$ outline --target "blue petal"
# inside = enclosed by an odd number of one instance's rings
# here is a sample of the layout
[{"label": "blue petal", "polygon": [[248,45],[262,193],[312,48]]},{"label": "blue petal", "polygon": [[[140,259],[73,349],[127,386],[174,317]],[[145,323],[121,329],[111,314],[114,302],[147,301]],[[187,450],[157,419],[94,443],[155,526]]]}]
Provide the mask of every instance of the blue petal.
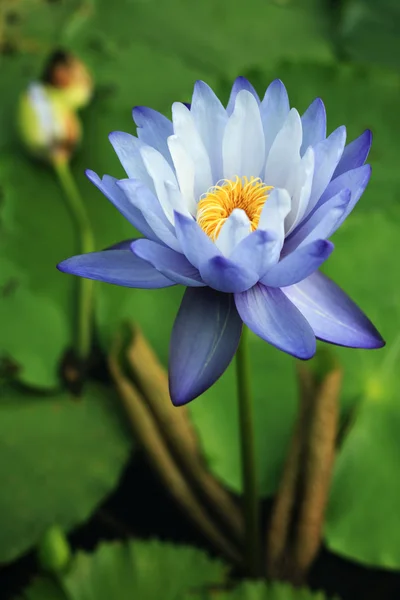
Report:
[{"label": "blue petal", "polygon": [[160,113],[150,108],[142,106],[136,106],[132,112],[133,118],[137,126],[137,134],[139,139],[146,144],[153,147],[160,152],[173,168],[172,161],[167,143],[167,138],[173,134],[173,129],[172,122]]},{"label": "blue petal", "polygon": [[132,204],[121,189],[117,186],[118,180],[110,176],[106,175],[101,180],[97,174],[91,170],[87,170],[86,174],[88,178],[107,198],[132,225],[145,236],[151,239],[157,240],[157,238],[150,227],[139,209]]},{"label": "blue petal", "polygon": [[253,286],[259,279],[258,273],[249,265],[243,266],[238,265],[230,259],[223,256],[215,256],[200,263],[199,270],[202,278],[205,283],[216,290],[227,293],[241,292],[246,290]]},{"label": "blue petal", "polygon": [[182,405],[194,399],[210,387],[224,372],[235,354],[241,335],[242,323],[237,312],[231,295],[218,293],[208,288],[188,288],[185,293],[176,319],[173,327],[170,344],[169,373],[169,386],[171,398],[174,405]]},{"label": "blue petal", "polygon": [[314,148],[315,163],[314,170],[314,175],[310,197],[307,210],[308,214],[314,208],[322,194],[326,189],[331,179],[341,157],[344,149],[346,138],[346,128],[341,126],[331,133],[329,137],[318,143]]},{"label": "blue petal", "polygon": [[361,135],[346,146],[343,152],[343,154],[333,175],[332,180],[338,177],[342,174],[353,169],[356,169],[364,164],[368,156],[372,142],[372,133],[370,130],[366,130]]},{"label": "blue petal", "polygon": [[347,296],[343,290],[327,277],[320,273],[315,273],[302,282],[283,290],[285,294],[300,310],[312,327],[317,338],[338,345],[357,348],[379,348],[385,345],[384,340],[371,322],[352,300]]},{"label": "blue petal", "polygon": [[123,132],[115,131],[109,134],[109,139],[123,167],[129,178],[136,179],[142,181],[150,190],[154,191],[154,186],[153,181],[146,169],[140,151],[144,147],[146,146],[142,141],[130,134]]},{"label": "blue petal", "polygon": [[200,263],[213,257],[218,256],[222,256],[218,248],[204,232],[193,218],[185,216],[178,212],[174,212],[175,222],[175,227],[177,238],[183,252],[191,264],[199,269]]},{"label": "blue petal", "polygon": [[317,206],[323,206],[325,202],[330,202],[332,197],[336,195],[345,188],[349,190],[351,194],[350,200],[342,217],[336,226],[335,230],[339,227],[351,212],[363,193],[369,181],[371,174],[371,166],[367,164],[342,174],[331,182],[317,204]]},{"label": "blue petal", "polygon": [[156,270],[152,265],[136,256],[129,250],[107,250],[103,251],[74,256],[61,262],[57,267],[60,271],[89,279],[98,280],[104,282],[126,287],[143,288],[163,288],[175,285],[175,282],[170,280]]},{"label": "blue petal", "polygon": [[226,111],[229,116],[232,114],[235,106],[236,97],[239,92],[243,90],[249,91],[256,99],[259,104],[260,100],[258,95],[251,83],[243,76],[238,76],[234,82],[231,92],[229,100]]},{"label": "blue petal", "polygon": [[244,323],[255,333],[263,339],[279,349],[302,359],[310,359],[316,352],[316,340],[312,329],[298,309],[292,304],[281,290],[276,288],[268,288],[260,284],[258,284],[246,292],[235,294],[235,301],[238,312]]},{"label": "blue petal", "polygon": [[334,246],[331,242],[324,240],[317,240],[296,250],[284,258],[277,264],[272,267],[261,280],[262,285],[274,287],[283,287],[292,285],[306,278],[319,268],[327,259],[333,251]]},{"label": "blue petal", "polygon": [[250,268],[258,274],[259,278],[263,276],[267,271],[271,267],[279,260],[280,253],[282,245],[278,235],[274,232],[257,229],[241,241],[235,248],[229,258],[238,266]]},{"label": "blue petal", "polygon": [[175,235],[173,226],[168,219],[160,205],[158,198],[145,186],[139,180],[131,179],[126,179],[117,181],[118,187],[122,190],[131,204],[135,207],[140,210],[153,233],[151,239],[159,239],[174,250],[179,251],[180,247]]},{"label": "blue petal", "polygon": [[314,146],[318,143],[326,138],[326,112],[324,104],[320,98],[316,98],[310,105],[301,117],[303,133],[303,139],[300,153],[302,157],[309,146]]},{"label": "blue petal", "polygon": [[131,246],[132,250],[136,256],[148,262],[167,277],[179,284],[198,287],[204,285],[197,269],[191,265],[185,256],[166,247],[146,239],[138,239],[133,242]]},{"label": "blue petal", "polygon": [[223,256],[218,248],[204,232],[193,218],[185,216],[179,213],[175,212],[175,225],[177,237],[183,252],[191,264],[195,266],[199,271],[202,279],[206,284],[218,291],[227,292],[242,291],[249,288],[260,278],[251,266],[242,266]]},{"label": "blue petal", "polygon": [[343,221],[351,199],[351,195],[349,189],[344,189],[324,204],[320,206],[303,222],[298,227],[286,240],[284,245],[283,254],[286,256],[295,250],[300,244],[304,246],[316,240],[325,239],[329,238]]}]

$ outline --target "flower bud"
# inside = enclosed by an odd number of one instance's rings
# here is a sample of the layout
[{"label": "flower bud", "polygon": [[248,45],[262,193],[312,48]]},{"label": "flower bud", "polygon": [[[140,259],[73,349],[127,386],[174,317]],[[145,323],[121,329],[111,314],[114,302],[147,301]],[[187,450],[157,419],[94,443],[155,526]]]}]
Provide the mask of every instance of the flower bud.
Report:
[{"label": "flower bud", "polygon": [[81,137],[81,128],[78,118],[69,105],[65,103],[59,91],[36,82],[31,84],[27,90],[20,99],[18,109],[18,124],[21,138],[28,151],[35,156],[47,161],[62,160],[68,160],[79,142]]},{"label": "flower bud", "polygon": [[76,110],[86,106],[89,102],[93,93],[93,80],[86,67],[80,60],[68,53],[60,51],[52,55],[45,69],[43,77],[43,81],[62,92],[63,98],[70,107]]},{"label": "flower bud", "polygon": [[42,569],[52,573],[58,573],[64,570],[68,565],[71,559],[71,550],[67,539],[63,531],[57,526],[51,526],[46,532],[39,543],[37,549],[37,558]]}]

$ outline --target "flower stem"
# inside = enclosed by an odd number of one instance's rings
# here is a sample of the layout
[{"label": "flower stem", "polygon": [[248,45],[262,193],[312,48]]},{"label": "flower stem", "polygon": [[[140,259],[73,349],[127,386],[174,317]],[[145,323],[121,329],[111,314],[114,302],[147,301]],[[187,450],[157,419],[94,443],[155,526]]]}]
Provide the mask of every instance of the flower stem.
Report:
[{"label": "flower stem", "polygon": [[247,568],[250,575],[256,577],[260,575],[260,544],[259,501],[258,486],[256,468],[253,411],[250,384],[250,373],[247,343],[247,329],[244,327],[236,357],[236,365],[239,411],[241,446],[242,477],[244,493],[245,535]]},{"label": "flower stem", "polygon": [[[60,159],[53,162],[53,166],[68,203],[69,208],[74,219],[79,240],[79,253],[84,254],[94,251],[94,238],[89,218],[84,204],[71,171],[68,161],[64,159]],[[87,359],[90,353],[92,332],[93,281],[85,278],[79,278],[78,285],[79,285],[77,315],[76,344],[76,350],[78,357],[82,360]]]}]

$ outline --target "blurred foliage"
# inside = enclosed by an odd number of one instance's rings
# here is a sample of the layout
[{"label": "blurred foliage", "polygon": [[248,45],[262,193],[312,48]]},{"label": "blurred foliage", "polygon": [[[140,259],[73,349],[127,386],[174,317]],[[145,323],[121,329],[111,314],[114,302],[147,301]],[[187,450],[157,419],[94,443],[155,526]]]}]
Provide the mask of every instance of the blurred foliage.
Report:
[{"label": "blurred foliage", "polygon": [[59,588],[46,580],[39,580],[27,589],[20,600],[58,600],[62,598],[66,600],[130,600],[134,598],[150,600],[181,600],[189,590],[196,590],[211,585],[222,585],[228,568],[218,560],[212,559],[199,550],[185,546],[175,546],[168,543],[135,541],[126,544],[116,543],[101,544],[93,554],[79,553],[75,556],[69,570],[59,577]]},{"label": "blurred foliage", "polygon": [[294,588],[287,584],[275,582],[271,583],[255,582],[244,582],[231,591],[227,592],[205,594],[202,596],[198,596],[197,600],[212,600],[215,598],[218,600],[326,600],[326,595],[322,592],[313,592],[306,588]]},{"label": "blurred foliage", "polygon": [[[98,250],[136,234],[129,225],[84,177],[85,168],[119,176],[123,174],[106,136],[114,129],[135,132],[129,112],[134,105],[146,104],[168,115],[174,100],[189,101],[193,82],[199,78],[206,80],[226,101],[232,78],[240,74],[248,75],[261,93],[275,76],[286,83],[292,104],[303,111],[316,96],[322,96],[327,107],[329,131],[345,122],[350,141],[367,127],[373,129],[372,180],[354,213],[334,237],[336,249],[325,271],[359,303],[387,339],[390,353],[398,336],[400,279],[397,274],[396,251],[400,220],[398,152],[400,121],[396,116],[400,87],[399,73],[385,68],[399,67],[399,8],[396,0],[345,0],[336,12],[317,0],[232,0],[228,10],[225,0],[189,3],[184,0],[61,0],[1,0],[0,15],[0,356],[19,382],[45,391],[60,388],[59,365],[72,339],[74,278],[56,272],[55,263],[77,252],[73,225],[53,173],[25,156],[17,142],[13,118],[16,100],[29,81],[39,77],[50,53],[60,46],[75,53],[92,69],[97,91],[93,103],[82,115],[84,139],[72,167],[92,219]],[[56,396],[27,395],[8,386],[1,389],[0,417],[0,469],[3,485],[0,497],[0,560],[10,560],[37,542],[46,528],[56,522],[67,528],[85,519],[116,483],[131,446],[109,400],[110,392],[101,386],[89,387],[79,403],[61,392]],[[342,410],[344,415],[359,407],[338,456],[325,531],[327,545],[338,554],[375,566],[400,569],[396,504],[399,491],[395,476],[400,448],[397,390],[400,382],[394,363],[384,370],[384,353],[336,349],[345,370]],[[263,496],[273,494],[276,489],[296,411],[294,361],[251,335],[250,341],[255,405],[258,466]],[[115,331],[124,319],[137,320],[162,361],[166,364],[170,331],[183,289],[138,291],[96,284],[96,336],[105,353]],[[232,490],[241,491],[234,372],[232,365],[220,381],[189,408],[210,469]],[[379,381],[385,392],[373,402],[366,390],[369,380]],[[27,598],[58,598],[49,588],[32,589]],[[105,556],[105,570],[112,561],[113,551],[100,549],[95,557]],[[264,591],[251,591],[248,598],[263,598]],[[71,599],[92,597],[70,592]],[[89,557],[77,560],[86,565]]]},{"label": "blurred foliage", "polygon": [[368,64],[372,63],[386,65],[391,67],[400,68],[400,42],[398,34],[398,26],[400,19],[400,6],[397,0],[380,0],[378,4],[377,0],[346,0],[343,4],[342,12],[337,32],[337,43],[343,56],[348,59],[357,60]]},{"label": "blurred foliage", "polygon": [[88,385],[79,401],[64,393],[56,396],[25,394],[8,386],[0,387],[0,478],[2,482],[0,497],[0,562],[10,561],[38,542],[50,526],[59,525],[67,530],[87,519],[106,494],[110,493],[117,481],[131,449],[130,437],[116,408],[116,398],[113,392],[102,386],[92,384]]}]

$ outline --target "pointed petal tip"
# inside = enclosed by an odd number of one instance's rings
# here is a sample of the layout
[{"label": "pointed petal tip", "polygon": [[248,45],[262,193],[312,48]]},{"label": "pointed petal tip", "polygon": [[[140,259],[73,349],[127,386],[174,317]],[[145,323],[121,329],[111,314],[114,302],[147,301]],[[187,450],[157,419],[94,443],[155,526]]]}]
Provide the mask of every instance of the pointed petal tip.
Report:
[{"label": "pointed petal tip", "polygon": [[101,184],[102,179],[97,173],[90,169],[86,169],[85,172],[86,177],[93,183],[97,186],[100,182]]},{"label": "pointed petal tip", "polygon": [[367,128],[364,132],[364,134],[369,143],[372,144],[373,137],[373,133],[371,129]]},{"label": "pointed petal tip", "polygon": [[57,270],[64,273],[71,274],[75,274],[73,267],[75,257],[71,257],[62,261],[56,265]]},{"label": "pointed petal tip", "polygon": [[111,143],[113,143],[113,140],[116,140],[118,137],[119,131],[113,131],[108,134],[108,138]]},{"label": "pointed petal tip", "polygon": [[284,84],[282,80],[280,78],[276,78],[271,82],[269,87],[272,86],[277,86],[282,87],[286,89]]},{"label": "pointed petal tip", "polygon": [[121,141],[121,142],[134,137],[134,136],[128,133],[116,130],[114,131],[113,131],[108,134],[108,138],[110,142],[113,146]]},{"label": "pointed petal tip", "polygon": [[172,404],[177,408],[185,405],[201,395],[202,394],[195,394],[185,393],[181,388],[177,389],[169,382],[169,392]]},{"label": "pointed petal tip", "polygon": [[294,358],[295,358],[302,361],[306,361],[310,360],[315,356],[316,352],[316,345],[315,343],[315,348],[312,350],[308,350],[304,349],[304,351],[293,354]]},{"label": "pointed petal tip", "polygon": [[210,86],[203,80],[199,79],[195,81],[194,87],[206,87],[207,89],[211,89]]},{"label": "pointed petal tip", "polygon": [[371,324],[371,330],[368,337],[365,341],[360,344],[359,348],[364,349],[375,350],[383,348],[386,344],[386,342],[381,335],[377,329]]},{"label": "pointed petal tip", "polygon": [[143,116],[144,108],[146,107],[140,106],[134,106],[132,109],[132,118],[135,123],[137,129],[142,129],[143,126],[139,123],[141,115],[142,116]]}]

